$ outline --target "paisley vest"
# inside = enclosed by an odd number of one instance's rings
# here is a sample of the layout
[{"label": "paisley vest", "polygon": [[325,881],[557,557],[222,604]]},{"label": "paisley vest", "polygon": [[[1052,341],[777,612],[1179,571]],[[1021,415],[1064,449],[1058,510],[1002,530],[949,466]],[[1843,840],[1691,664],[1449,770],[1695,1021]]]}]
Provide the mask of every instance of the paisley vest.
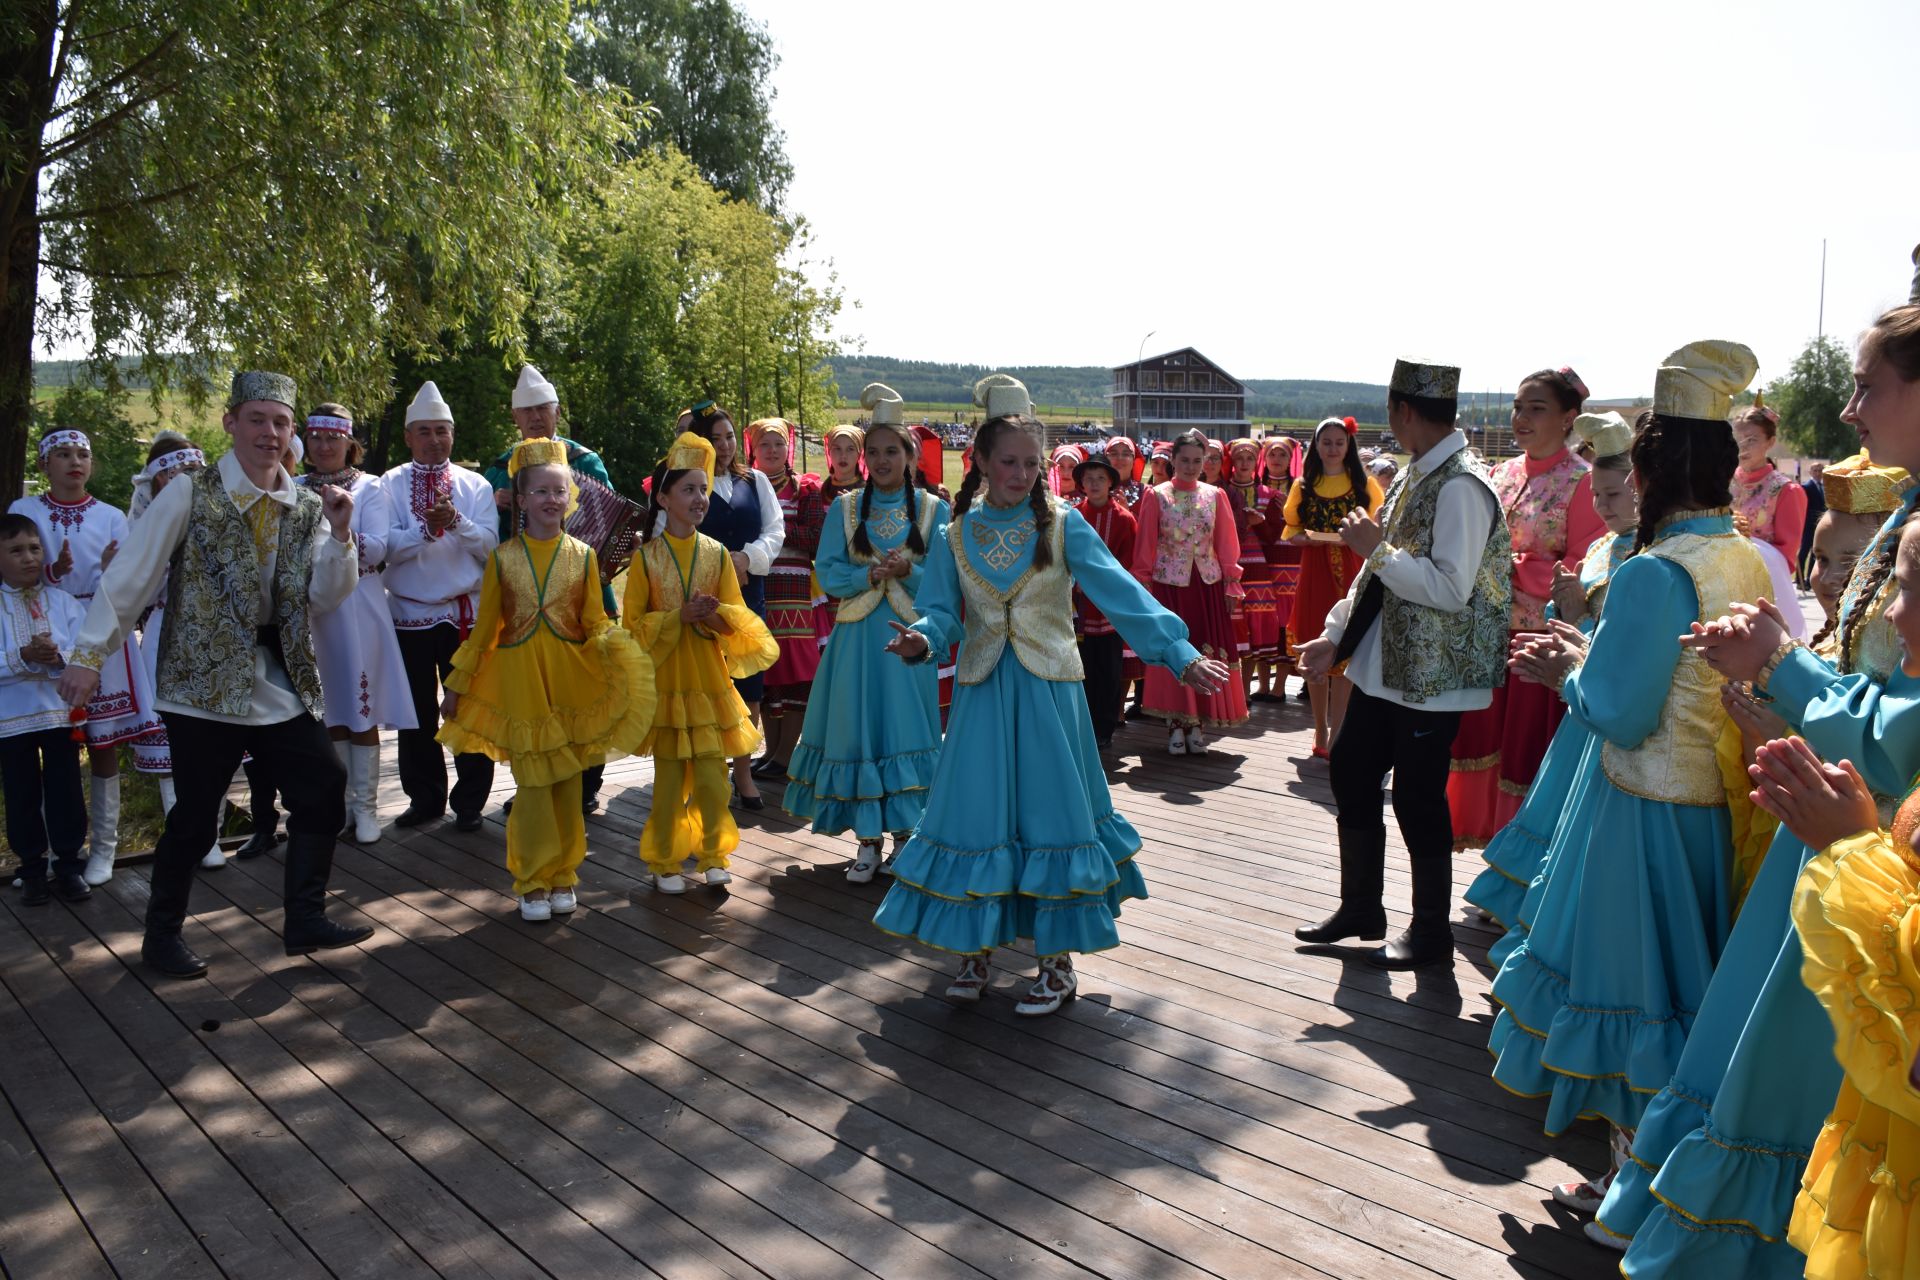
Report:
[{"label": "paisley vest", "polygon": [[1065,557],[1065,517],[1069,508],[1057,498],[1049,498],[1053,516],[1047,533],[1052,560],[1044,570],[1030,566],[1005,592],[997,589],[972,565],[966,544],[966,519],[957,517],[949,524],[948,537],[965,603],[966,639],[961,649],[957,681],[962,685],[978,685],[989,677],[1009,644],[1024,669],[1043,680],[1065,682],[1085,679],[1073,625],[1072,583]]},{"label": "paisley vest", "polygon": [[1192,570],[1197,569],[1202,582],[1212,584],[1221,581],[1222,573],[1213,544],[1214,522],[1217,510],[1216,487],[1203,482],[1191,490],[1180,490],[1168,481],[1153,488],[1159,504],[1158,539],[1153,578],[1157,582],[1173,586],[1185,586],[1190,582]]},{"label": "paisley vest", "polygon": [[523,536],[517,536],[492,552],[501,588],[501,625],[497,648],[515,648],[531,639],[543,627],[565,643],[579,645],[587,639],[581,613],[588,572],[589,550],[586,543],[562,533],[543,578],[538,571],[531,547]]},{"label": "paisley vest", "polygon": [[[870,615],[884,598],[902,621],[910,625],[920,618],[903,580],[889,577],[882,585],[871,586],[857,595],[840,600],[836,610],[836,622],[850,623],[861,621]],[[854,535],[859,519],[857,500],[842,504],[848,557],[854,564],[871,565],[876,561],[873,555],[859,552],[854,545]],[[931,494],[919,493],[915,500],[919,507],[918,526],[922,545],[930,547],[932,530],[939,511],[939,501]],[[911,550],[903,543],[900,549],[912,556]]]},{"label": "paisley vest", "polygon": [[1410,602],[1387,590],[1383,596],[1379,623],[1383,683],[1412,704],[1451,690],[1497,688],[1505,683],[1511,600],[1510,535],[1485,469],[1464,447],[1424,476],[1411,466],[1400,473],[1382,508],[1383,540],[1356,580],[1353,599],[1359,600],[1374,576],[1378,561],[1395,549],[1417,557],[1430,555],[1440,493],[1449,481],[1464,476],[1483,489],[1495,513],[1465,609],[1449,612]]},{"label": "paisley vest", "polygon": [[[1623,792],[1659,802],[1714,808],[1726,804],[1726,791],[1717,760],[1716,744],[1728,719],[1719,696],[1723,680],[1694,650],[1682,649],[1655,732],[1638,745],[1627,749],[1609,741],[1603,745],[1602,764],[1607,778]],[[1680,534],[1659,541],[1639,554],[1674,563],[1687,573],[1698,601],[1697,618],[1701,623],[1726,615],[1732,602],[1758,599],[1770,590],[1770,576],[1759,555],[1745,538],[1731,532],[1715,534]]]},{"label": "paisley vest", "polygon": [[[223,716],[244,717],[251,710],[261,588],[253,532],[223,485],[219,468],[209,466],[191,475],[192,503],[186,535],[172,557],[168,581],[169,599],[163,622],[156,671],[156,693],[160,699]],[[295,486],[295,505],[280,516],[272,590],[272,622],[278,627],[284,668],[295,693],[312,716],[324,720],[323,701],[308,616],[314,540],[322,517],[320,499],[304,486]]]}]

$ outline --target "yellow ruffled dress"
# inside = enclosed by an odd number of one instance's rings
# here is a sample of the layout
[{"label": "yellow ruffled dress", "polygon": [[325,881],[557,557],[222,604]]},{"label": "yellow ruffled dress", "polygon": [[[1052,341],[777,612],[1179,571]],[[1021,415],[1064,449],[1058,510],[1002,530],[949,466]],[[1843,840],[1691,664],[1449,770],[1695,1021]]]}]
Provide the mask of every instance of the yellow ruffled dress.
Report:
[{"label": "yellow ruffled dress", "polygon": [[[640,841],[640,854],[657,876],[678,874],[686,857],[696,857],[700,871],[725,867],[739,836],[728,809],[727,761],[751,754],[763,740],[733,682],[769,669],[779,656],[779,645],[761,618],[744,604],[730,555],[716,539],[697,533],[683,539],[666,532],[645,543],[628,568],[623,620],[652,660],[659,699],[654,726],[640,750],[655,757],[655,799]],[[711,624],[689,625],[682,621],[681,607],[694,595],[710,595],[720,602]]]},{"label": "yellow ruffled dress", "polygon": [[1828,1011],[1837,1032],[1836,1054],[1846,1074],[1840,1092],[1812,1152],[1788,1232],[1791,1243],[1809,1257],[1805,1274],[1818,1280],[1891,1279],[1920,1276],[1920,1232],[1913,1229],[1916,1195],[1920,1195],[1920,1096],[1909,1076],[1920,1042],[1920,862],[1911,844],[1920,805],[1911,794],[1896,817],[1893,831],[1870,832],[1835,844],[1807,863],[1796,888],[1793,913],[1805,953],[1803,979]]},{"label": "yellow ruffled dress", "polygon": [[584,542],[564,534],[544,541],[523,533],[496,548],[489,558],[473,631],[454,655],[444,686],[459,695],[456,715],[442,725],[437,739],[454,751],[480,753],[509,764],[517,786],[550,786],[616,756],[639,752],[653,725],[656,711],[656,680],[651,659],[629,634],[606,617],[595,554]]}]

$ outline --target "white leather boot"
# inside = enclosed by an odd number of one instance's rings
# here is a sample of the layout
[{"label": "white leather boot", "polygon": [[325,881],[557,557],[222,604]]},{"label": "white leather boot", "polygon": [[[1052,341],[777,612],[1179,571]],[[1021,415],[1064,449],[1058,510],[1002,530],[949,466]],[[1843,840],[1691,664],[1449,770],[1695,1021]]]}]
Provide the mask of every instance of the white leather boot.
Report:
[{"label": "white leather boot", "polygon": [[103,777],[90,775],[89,812],[89,854],[83,877],[88,885],[99,886],[112,879],[117,851],[120,808],[120,777]]},{"label": "white leather boot", "polygon": [[177,801],[177,795],[173,778],[171,774],[156,775],[156,782],[163,808],[163,817],[171,812]]},{"label": "white leather boot", "polygon": [[203,857],[200,863],[201,867],[207,869],[218,869],[227,865],[227,857],[219,842],[219,833],[223,827],[227,805],[223,797],[216,811],[216,832],[215,839],[210,849]]},{"label": "white leather boot", "polygon": [[363,845],[377,842],[380,837],[377,801],[380,762],[378,745],[354,745],[350,747],[348,800],[351,835],[355,842]]}]

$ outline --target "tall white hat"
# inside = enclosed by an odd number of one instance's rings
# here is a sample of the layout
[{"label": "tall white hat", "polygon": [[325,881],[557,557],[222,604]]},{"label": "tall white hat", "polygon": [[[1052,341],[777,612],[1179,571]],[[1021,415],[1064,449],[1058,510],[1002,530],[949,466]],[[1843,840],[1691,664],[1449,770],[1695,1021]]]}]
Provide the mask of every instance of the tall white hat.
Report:
[{"label": "tall white hat", "polygon": [[1032,400],[1025,385],[1009,374],[993,373],[979,380],[974,387],[974,403],[983,410],[986,419],[991,420],[1004,417],[1030,416],[1032,412]]},{"label": "tall white hat", "polygon": [[900,425],[904,423],[904,402],[897,392],[884,384],[876,382],[868,384],[863,390],[860,401],[862,408],[868,410],[872,425]]},{"label": "tall white hat", "polygon": [[410,425],[418,421],[453,421],[454,415],[449,405],[445,401],[435,383],[429,379],[422,386],[406,410],[405,424]]},{"label": "tall white hat", "polygon": [[535,366],[527,364],[521,367],[517,384],[512,394],[511,404],[514,409],[557,403],[558,394],[556,389]]}]

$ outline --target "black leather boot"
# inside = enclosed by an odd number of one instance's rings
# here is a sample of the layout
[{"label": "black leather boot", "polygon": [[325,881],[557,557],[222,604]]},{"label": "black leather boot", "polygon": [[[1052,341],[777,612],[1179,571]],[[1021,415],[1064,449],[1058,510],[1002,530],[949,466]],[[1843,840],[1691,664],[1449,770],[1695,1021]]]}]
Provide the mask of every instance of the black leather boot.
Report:
[{"label": "black leather boot", "polygon": [[234,857],[241,860],[250,860],[271,852],[279,842],[278,827],[279,815],[277,810],[269,803],[264,808],[255,810],[253,829],[247,841],[235,852]]},{"label": "black leather boot", "polygon": [[1411,926],[1397,938],[1368,955],[1368,963],[1381,969],[1400,970],[1449,963],[1454,952],[1451,928],[1451,860],[1449,856],[1428,856],[1413,862],[1411,868],[1413,909]]},{"label": "black leather boot", "polygon": [[188,947],[179,933],[171,932],[157,935],[149,934],[144,938],[141,953],[142,962],[150,969],[166,977],[176,979],[195,979],[205,977],[208,967],[206,961]]},{"label": "black leather boot", "polygon": [[373,936],[370,927],[343,925],[330,920],[324,915],[325,896],[333,858],[334,842],[332,838],[300,834],[289,836],[285,858],[284,895],[285,919],[283,942],[287,956],[306,955],[318,950],[350,946]]},{"label": "black leather boot", "polygon": [[1332,916],[1317,925],[1296,928],[1296,937],[1303,942],[1321,944],[1340,942],[1352,938],[1371,941],[1385,938],[1386,918],[1382,901],[1386,834],[1384,825],[1374,829],[1341,825],[1337,827],[1341,859],[1341,906]]}]

